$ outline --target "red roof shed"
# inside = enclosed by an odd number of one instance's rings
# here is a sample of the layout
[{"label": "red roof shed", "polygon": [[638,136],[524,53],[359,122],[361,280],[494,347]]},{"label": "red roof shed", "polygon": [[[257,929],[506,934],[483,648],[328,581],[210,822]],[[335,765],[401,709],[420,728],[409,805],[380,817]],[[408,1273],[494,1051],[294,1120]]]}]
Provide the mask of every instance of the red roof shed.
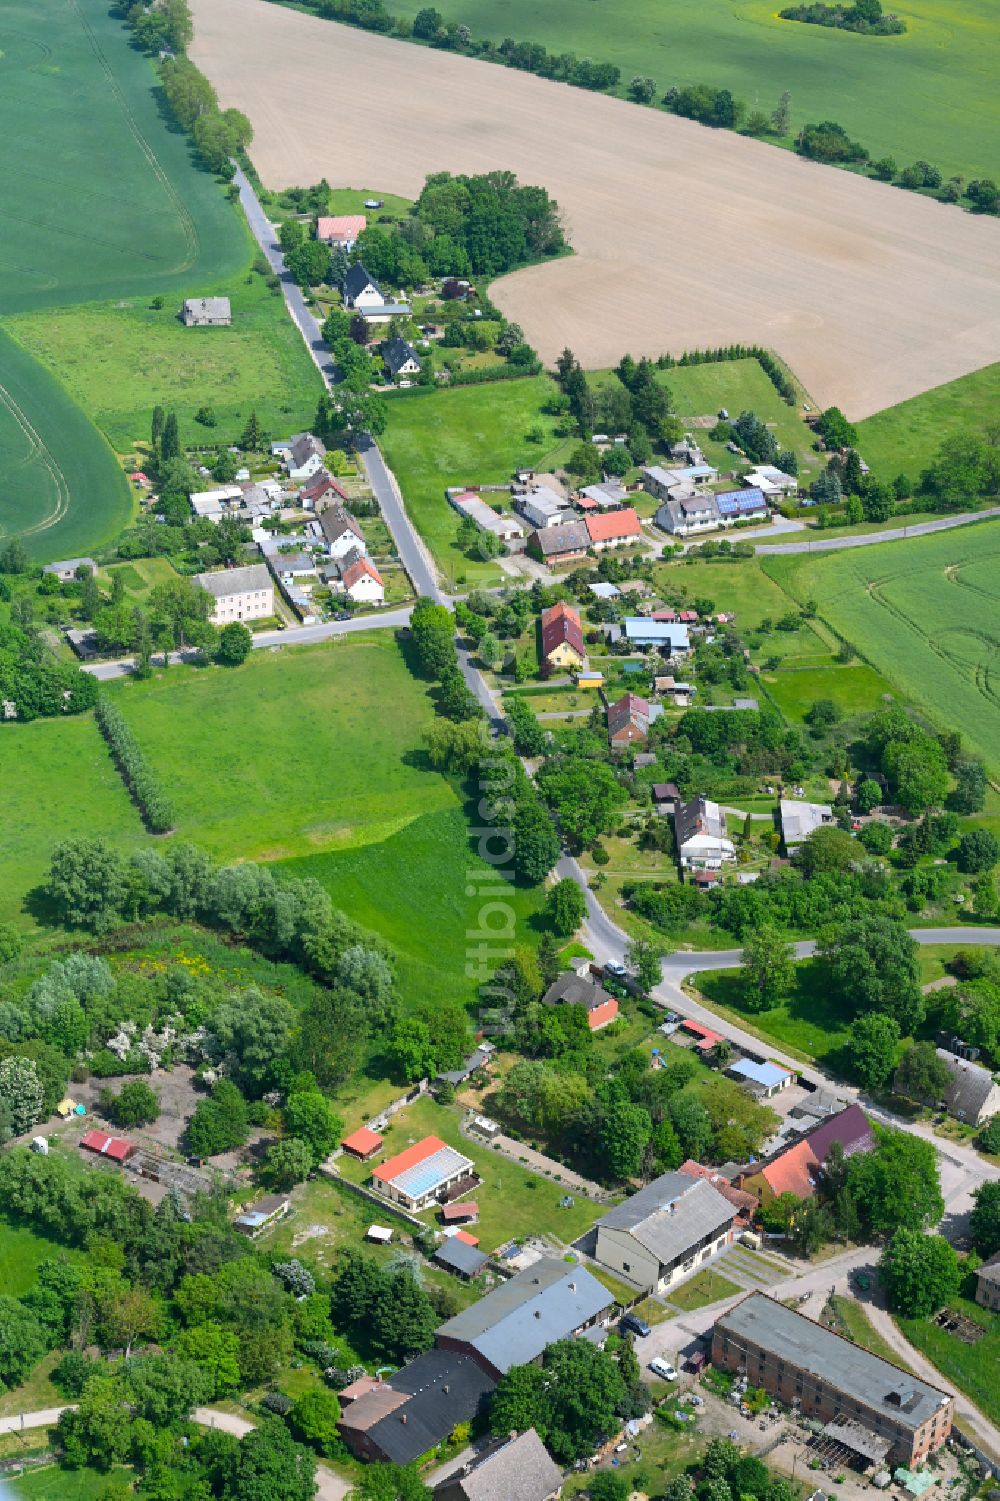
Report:
[{"label": "red roof shed", "polygon": [[383,1136],[367,1127],[362,1127],[341,1140],[341,1145],[344,1150],[363,1160],[371,1156],[383,1146]]},{"label": "red roof shed", "polygon": [[136,1150],[135,1145],[126,1139],[111,1136],[104,1132],[92,1129],[86,1132],[79,1142],[82,1147],[123,1164]]}]

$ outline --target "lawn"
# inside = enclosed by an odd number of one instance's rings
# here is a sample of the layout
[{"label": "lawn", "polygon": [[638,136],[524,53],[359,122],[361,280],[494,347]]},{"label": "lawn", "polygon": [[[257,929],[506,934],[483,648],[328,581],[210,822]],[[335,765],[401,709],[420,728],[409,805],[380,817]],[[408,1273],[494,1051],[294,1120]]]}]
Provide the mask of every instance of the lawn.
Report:
[{"label": "lawn", "polygon": [[964,431],[981,432],[994,420],[1000,396],[1000,364],[993,364],[959,379],[927,391],[916,397],[880,412],[858,424],[859,447],[870,467],[880,478],[889,481],[902,471],[916,482],[922,470],[934,460],[944,440]]},{"label": "lawn", "polygon": [[[877,158],[891,153],[902,165],[921,157],[938,165],[944,174],[993,175],[1000,150],[1000,105],[994,83],[1000,68],[1000,23],[993,0],[968,0],[945,6],[938,0],[908,0],[899,12],[909,28],[904,36],[880,38],[782,20],[769,0],[681,0],[666,9],[655,0],[632,0],[614,8],[592,5],[586,0],[553,0],[541,9],[530,0],[509,0],[500,8],[486,0],[447,0],[444,21],[468,24],[476,38],[540,43],[556,54],[568,51],[620,67],[623,90],[635,75],[653,77],[659,96],[670,86],[703,82],[728,89],[754,107],[770,113],[783,89],[791,92],[791,142],[805,121],[837,120]],[[392,12],[413,20],[422,0],[394,0]]]},{"label": "lawn", "polygon": [[[489,874],[473,847],[460,791],[423,761],[419,741],[433,714],[426,687],[411,675],[390,632],[380,631],[318,646],[254,654],[240,670],[173,668],[146,683],[123,681],[109,685],[176,808],[176,830],[222,859],[280,860],[289,874],[316,877],[350,916],[383,934],[399,954],[399,992],[404,998],[434,1000],[444,983],[466,1003],[475,1000],[480,899],[472,882]],[[541,892],[516,887],[505,894],[516,932],[523,932],[541,905]]]},{"label": "lawn", "polygon": [[17,189],[0,226],[0,313],[155,292],[190,295],[207,281],[237,274],[247,259],[246,241],[235,214],[210,174],[194,166],[189,142],[161,113],[153,65],[132,47],[122,23],[110,14],[105,0],[7,0],[0,39],[0,177]]},{"label": "lawn", "polygon": [[951,532],[827,554],[766,558],[763,570],[798,600],[815,598],[819,617],[851,642],[859,656],[939,726],[959,729],[970,749],[996,771],[1000,764],[1000,635],[997,625],[1000,588],[1000,524],[986,522]]},{"label": "lawn", "polygon": [[[449,486],[505,483],[519,466],[544,467],[545,457],[555,445],[554,419],[541,413],[541,405],[556,389],[547,376],[439,391],[417,391],[388,398],[389,420],[382,442],[387,463],[400,483],[408,512],[449,581],[476,583],[500,577],[497,565],[467,558],[457,545],[459,518],[444,496]],[[526,435],[537,426],[543,439],[535,444]]]},{"label": "lawn", "polygon": [[[158,404],[178,415],[182,445],[202,445],[237,442],[251,410],[255,410],[264,431],[276,436],[310,427],[323,382],[295,325],[288,316],[280,292],[269,290],[262,276],[253,272],[248,283],[245,274],[210,289],[230,296],[234,318],[230,328],[187,329],[176,316],[176,299],[153,311],[146,297],[24,314],[9,321],[8,330],[34,357],[58,376],[119,453],[128,452],[140,441],[148,441],[152,408]],[[212,428],[195,423],[195,414],[204,406],[211,407],[217,420]],[[249,241],[244,242],[244,256],[249,264]]]},{"label": "lawn", "polygon": [[[657,588],[681,593],[687,600],[710,599],[715,610],[736,614],[736,628],[744,634],[759,626],[763,619],[776,620],[795,607],[795,602],[780,584],[763,570],[757,557],[724,562],[685,557],[668,563],[659,563],[654,568],[654,580]],[[810,641],[810,650],[821,650],[819,641],[813,637]],[[776,637],[768,636],[767,651],[771,650]],[[738,533],[727,540],[739,541]]]},{"label": "lawn", "polygon": [[[685,422],[697,417],[715,416],[724,408],[734,420],[742,411],[751,410],[768,425],[780,447],[796,451],[804,481],[822,466],[813,448],[813,434],[795,408],[786,404],[755,359],[668,368],[659,378],[671,392],[673,408]],[[730,471],[739,460],[727,450],[725,444],[711,441],[706,430],[693,430],[707,459],[723,471]]]},{"label": "lawn", "polygon": [[95,1501],[108,1486],[111,1478],[119,1477],[127,1482],[133,1472],[117,1469],[109,1473],[88,1468],[75,1470],[53,1466],[46,1466],[6,1482],[13,1497],[21,1498],[25,1501]]},{"label": "lawn", "polygon": [[[471,1159],[483,1181],[474,1194],[481,1214],[474,1231],[486,1251],[491,1251],[513,1239],[548,1234],[569,1245],[592,1226],[605,1209],[576,1193],[572,1207],[562,1208],[559,1202],[567,1190],[556,1181],[538,1175],[503,1155],[464,1136],[459,1129],[460,1111],[438,1104],[426,1094],[396,1114],[385,1132],[384,1157],[393,1156],[427,1135],[436,1135]],[[339,1163],[344,1176],[356,1182],[368,1182],[372,1165],[342,1158]],[[421,1217],[431,1223],[437,1222],[432,1210]]]},{"label": "lawn", "polygon": [[958,1297],[951,1300],[948,1306],[987,1329],[986,1335],[975,1345],[967,1345],[928,1320],[914,1319],[898,1319],[899,1326],[911,1343],[935,1365],[945,1379],[957,1387],[976,1404],[993,1423],[1000,1422],[1000,1394],[997,1383],[997,1373],[1000,1368],[1000,1318],[971,1301]]},{"label": "lawn", "polygon": [[67,837],[104,836],[130,849],[145,841],[140,819],[125,790],[91,714],[58,720],[40,719],[30,723],[4,726],[0,739],[0,826],[4,831],[0,856],[0,919],[17,919],[25,895],[44,878],[54,844]]},{"label": "lawn", "polygon": [[668,1290],[664,1295],[672,1305],[684,1312],[691,1312],[725,1298],[736,1296],[741,1290],[741,1286],[714,1269],[709,1267],[701,1270],[688,1280],[675,1289]]},{"label": "lawn", "polygon": [[29,1227],[0,1219],[0,1284],[5,1296],[20,1297],[31,1288],[35,1280],[35,1271],[39,1263],[55,1255],[70,1254],[50,1240],[37,1234]]},{"label": "lawn", "polygon": [[704,971],[696,977],[697,988],[709,1004],[722,1017],[776,1045],[794,1057],[816,1062],[840,1072],[839,1057],[848,1041],[851,1016],[846,1008],[826,990],[820,965],[808,962],[795,965],[796,984],[792,995],[777,1005],[762,1012],[750,1013],[741,1000],[739,970]]},{"label": "lawn", "polygon": [[821,669],[789,667],[775,673],[764,673],[762,678],[770,697],[784,716],[791,721],[802,723],[813,703],[820,699],[833,700],[845,718],[879,709],[883,695],[891,692],[889,684],[865,663],[839,664],[834,663]]},{"label": "lawn", "polygon": [[4,487],[0,529],[0,541],[18,532],[35,560],[42,561],[83,555],[111,539],[127,524],[134,509],[127,480],[110,447],[61,383],[0,329],[0,458],[3,462]]}]

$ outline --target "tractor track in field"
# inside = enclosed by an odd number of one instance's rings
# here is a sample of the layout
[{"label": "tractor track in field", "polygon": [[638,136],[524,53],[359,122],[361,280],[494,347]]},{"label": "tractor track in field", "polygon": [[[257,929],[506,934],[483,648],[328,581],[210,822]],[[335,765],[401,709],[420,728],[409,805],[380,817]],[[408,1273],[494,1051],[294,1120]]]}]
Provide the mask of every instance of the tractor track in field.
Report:
[{"label": "tractor track in field", "polygon": [[47,516],[32,526],[17,528],[17,535],[24,536],[34,535],[48,530],[64,517],[70,505],[71,495],[66,476],[42,437],[24,410],[6,387],[0,385],[0,403],[5,407],[29,443],[28,461],[38,459],[49,474],[55,493],[55,505]]},{"label": "tractor track in field", "polygon": [[168,270],[172,273],[184,271],[194,263],[200,251],[200,241],[196,224],[153,149],[140,129],[114,71],[91,26],[76,0],[66,0],[67,5],[77,19],[104,74],[128,130],[172,206],[182,227],[187,252],[186,258]]}]

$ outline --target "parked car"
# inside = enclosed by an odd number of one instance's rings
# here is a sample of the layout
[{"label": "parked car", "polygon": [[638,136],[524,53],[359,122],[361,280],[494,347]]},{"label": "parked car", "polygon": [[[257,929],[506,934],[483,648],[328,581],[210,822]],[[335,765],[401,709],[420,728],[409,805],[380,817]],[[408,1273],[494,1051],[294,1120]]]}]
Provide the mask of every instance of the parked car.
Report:
[{"label": "parked car", "polygon": [[627,971],[624,965],[616,961],[608,961],[604,966],[605,974],[619,978],[623,978],[627,975]]},{"label": "parked car", "polygon": [[672,1382],[678,1380],[678,1373],[672,1364],[662,1358],[656,1357],[649,1364],[649,1369],[663,1380]]},{"label": "parked car", "polygon": [[622,1332],[627,1332],[642,1337],[648,1336],[651,1332],[651,1326],[635,1313],[629,1312],[622,1316],[619,1327]]}]

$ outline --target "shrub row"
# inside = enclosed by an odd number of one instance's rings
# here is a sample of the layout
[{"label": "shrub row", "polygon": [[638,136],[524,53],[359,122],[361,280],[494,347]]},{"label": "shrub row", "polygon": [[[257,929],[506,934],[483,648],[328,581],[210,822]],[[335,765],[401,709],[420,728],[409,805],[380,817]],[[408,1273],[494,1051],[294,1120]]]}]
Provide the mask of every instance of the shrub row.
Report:
[{"label": "shrub row", "polygon": [[169,801],[158,784],[135,737],[120,710],[104,696],[98,696],[95,709],[97,724],[110,749],[117,768],[151,832],[165,833],[172,826],[173,814]]},{"label": "shrub row", "polygon": [[537,376],[542,370],[541,362],[536,359],[530,365],[518,366],[508,364],[455,371],[451,376],[450,386],[464,386],[515,380]]}]

